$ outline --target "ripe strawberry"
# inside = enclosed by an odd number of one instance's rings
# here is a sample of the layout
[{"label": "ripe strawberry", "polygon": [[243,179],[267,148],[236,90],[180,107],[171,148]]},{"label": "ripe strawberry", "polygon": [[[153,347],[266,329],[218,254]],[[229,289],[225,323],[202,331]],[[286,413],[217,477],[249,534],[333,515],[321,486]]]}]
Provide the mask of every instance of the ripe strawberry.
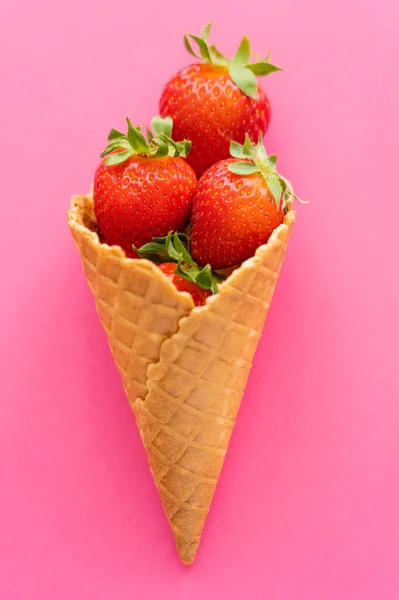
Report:
[{"label": "ripe strawberry", "polygon": [[147,129],[147,141],[138,127],[134,128],[128,118],[128,131],[126,135],[113,129],[110,133],[108,146],[101,155],[105,157],[96,171],[94,181],[94,208],[101,237],[106,244],[121,246],[129,257],[137,256],[133,249],[133,245],[140,246],[151,240],[155,236],[164,236],[171,230],[184,229],[189,219],[192,199],[196,184],[195,173],[182,157],[186,157],[191,143],[187,141],[176,143],[171,138],[172,120],[155,117],[152,121],[153,133]]},{"label": "ripe strawberry", "polygon": [[291,205],[293,198],[297,199],[289,182],[276,171],[276,156],[267,156],[261,137],[255,147],[247,135],[243,146],[235,142],[231,143],[230,150],[233,157],[213,165],[199,180],[192,207],[192,224],[190,242],[193,259],[200,265],[209,264],[212,269],[221,269],[237,265],[253,255],[259,245],[266,243],[272,232],[283,221],[284,213]]},{"label": "ripe strawberry", "polygon": [[146,244],[140,248],[134,248],[140,257],[150,259],[157,263],[159,267],[165,274],[171,278],[178,290],[188,292],[192,295],[195,305],[199,306],[203,304],[208,296],[218,291],[218,285],[223,280],[222,276],[212,272],[210,265],[200,267],[195,263],[190,254],[189,243],[189,237],[183,233],[176,233],[169,232],[167,236],[163,237],[155,237],[152,242]]},{"label": "ripe strawberry", "polygon": [[[255,143],[260,135],[266,132],[270,119],[270,107],[268,99],[262,89],[258,86],[256,76],[264,76],[281,69],[269,62],[269,56],[259,62],[250,62],[250,46],[247,37],[243,38],[237,51],[231,61],[222,55],[214,45],[209,46],[207,41],[210,32],[211,24],[207,24],[200,37],[189,35],[184,38],[186,47],[190,54],[203,61],[203,64],[193,64],[181,70],[166,84],[160,100],[160,115],[173,117],[175,134],[180,138],[186,138],[192,140],[192,148],[187,161],[199,176],[215,162],[229,157],[229,141],[234,140],[243,143],[247,132]],[[188,37],[198,43],[200,55],[195,54]]]},{"label": "ripe strawberry", "polygon": [[211,290],[202,288],[196,283],[189,281],[185,278],[176,274],[176,271],[178,267],[177,263],[168,262],[157,265],[164,274],[168,276],[179,291],[188,292],[192,296],[195,306],[200,306],[204,304],[206,300],[206,298],[212,294]]}]

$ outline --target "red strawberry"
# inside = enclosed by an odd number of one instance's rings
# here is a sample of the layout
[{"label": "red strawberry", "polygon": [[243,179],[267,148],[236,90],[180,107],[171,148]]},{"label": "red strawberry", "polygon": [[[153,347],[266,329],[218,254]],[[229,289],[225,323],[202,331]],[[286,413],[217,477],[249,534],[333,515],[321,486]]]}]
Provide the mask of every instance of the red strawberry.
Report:
[{"label": "red strawberry", "polygon": [[[201,37],[185,35],[185,46],[193,56],[202,60],[204,64],[194,64],[179,71],[166,85],[160,100],[160,115],[173,117],[175,134],[180,138],[186,138],[192,140],[192,148],[187,161],[199,176],[209,167],[216,162],[229,157],[229,141],[234,140],[243,143],[247,132],[255,143],[260,135],[266,132],[270,119],[270,106],[267,98],[262,89],[258,87],[256,76],[264,76],[281,69],[269,63],[269,56],[259,62],[250,62],[250,44],[245,36],[232,60],[228,60],[215,47],[207,44],[211,23],[204,28]],[[193,51],[189,37],[199,45],[200,56]]]},{"label": "red strawberry", "polygon": [[218,285],[224,279],[219,274],[212,272],[210,265],[199,267],[194,261],[190,254],[189,247],[189,237],[183,233],[176,233],[169,232],[167,236],[163,237],[155,237],[153,241],[146,244],[140,248],[134,248],[140,257],[149,259],[161,264],[157,265],[165,274],[171,278],[178,290],[189,292],[192,296],[196,306],[203,305],[207,297],[218,290]]},{"label": "red strawberry", "polygon": [[128,118],[128,131],[125,135],[113,129],[109,136],[109,144],[101,156],[105,157],[96,171],[94,181],[94,208],[101,238],[108,244],[121,246],[129,257],[137,256],[133,249],[133,245],[140,246],[151,240],[154,236],[164,236],[171,230],[184,229],[189,219],[192,199],[196,184],[195,173],[182,157],[186,156],[191,144],[187,141],[176,143],[171,138],[172,120],[157,117],[152,120],[153,133],[148,130],[148,141],[142,134],[139,127],[134,128]]},{"label": "red strawberry", "polygon": [[179,291],[188,292],[192,296],[195,306],[200,306],[204,304],[206,300],[206,298],[212,294],[211,289],[204,289],[194,282],[189,281],[185,278],[175,274],[176,270],[178,267],[177,263],[167,262],[169,263],[163,263],[158,266],[161,271],[168,276]]},{"label": "red strawberry", "polygon": [[267,156],[261,138],[255,148],[247,135],[243,146],[235,142],[231,142],[231,153],[234,158],[227,159],[212,166],[199,180],[192,207],[192,225],[190,238],[191,252],[194,260],[200,265],[209,264],[212,269],[222,269],[236,265],[252,256],[259,245],[266,243],[272,232],[283,220],[285,209],[290,206],[295,195],[289,182],[276,172],[276,156]]}]

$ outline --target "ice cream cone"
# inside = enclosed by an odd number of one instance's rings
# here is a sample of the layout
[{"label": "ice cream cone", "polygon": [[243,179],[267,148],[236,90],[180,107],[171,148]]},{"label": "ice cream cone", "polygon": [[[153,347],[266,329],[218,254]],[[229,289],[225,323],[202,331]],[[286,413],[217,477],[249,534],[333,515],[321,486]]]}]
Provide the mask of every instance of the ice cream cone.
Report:
[{"label": "ice cream cone", "polygon": [[88,196],[73,196],[68,216],[69,226],[80,254],[87,281],[93,294],[99,315],[131,406],[135,414],[141,437],[147,452],[151,470],[173,533],[181,560],[187,565],[193,562],[205,521],[221,470],[254,355],[277,281],[295,215],[292,210],[287,213],[282,224],[274,231],[267,244],[259,247],[253,257],[246,261],[223,282],[217,294],[209,298],[203,307],[195,307],[189,294],[179,292],[154,264],[146,260],[128,259],[120,248],[101,244],[97,234],[92,197]]}]

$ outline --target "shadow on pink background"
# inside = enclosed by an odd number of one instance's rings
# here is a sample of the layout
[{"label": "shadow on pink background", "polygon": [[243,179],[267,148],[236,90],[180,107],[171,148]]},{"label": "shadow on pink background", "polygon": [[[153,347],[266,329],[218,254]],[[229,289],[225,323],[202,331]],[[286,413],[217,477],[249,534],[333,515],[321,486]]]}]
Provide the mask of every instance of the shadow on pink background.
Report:
[{"label": "shadow on pink background", "polygon": [[[374,2],[272,0],[240,3],[205,0],[199,4],[179,0],[172,3],[39,0],[35,3],[7,0],[1,4],[1,185],[0,240],[1,252],[0,537],[0,600],[113,600],[148,599],[387,600],[399,599],[399,392],[398,361],[399,252],[397,227],[398,117],[398,4],[395,0]],[[280,169],[292,180],[299,195],[312,201],[307,207],[299,206],[297,223],[256,359],[225,465],[194,567],[181,566],[147,466],[147,461],[67,229],[65,213],[72,193],[87,192],[110,126],[123,127],[125,114],[145,123],[157,112],[157,99],[166,80],[190,60],[182,44],[183,31],[198,32],[210,17],[214,20],[214,39],[230,53],[244,32],[261,55],[271,48],[273,59],[286,70],[262,81],[273,107],[273,121],[266,140],[269,151],[278,153]]]}]

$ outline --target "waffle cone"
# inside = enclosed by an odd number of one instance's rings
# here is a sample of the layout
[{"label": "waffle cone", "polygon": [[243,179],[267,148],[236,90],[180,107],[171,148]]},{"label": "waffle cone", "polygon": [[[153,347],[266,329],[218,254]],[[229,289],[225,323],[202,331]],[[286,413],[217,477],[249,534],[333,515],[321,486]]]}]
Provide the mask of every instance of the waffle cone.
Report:
[{"label": "waffle cone", "polygon": [[259,247],[254,255],[233,272],[220,287],[218,294],[210,297],[204,306],[195,308],[190,295],[178,291],[151,261],[127,258],[121,248],[100,243],[97,233],[92,198],[88,196],[73,196],[68,214],[69,227],[80,254],[87,281],[95,299],[96,307],[137,423],[148,457],[151,470],[173,533],[181,560],[188,565],[193,562],[205,521],[221,470],[253,359],[284,257],[289,236],[295,217],[293,210],[287,213],[282,224],[274,231],[267,244]]}]

